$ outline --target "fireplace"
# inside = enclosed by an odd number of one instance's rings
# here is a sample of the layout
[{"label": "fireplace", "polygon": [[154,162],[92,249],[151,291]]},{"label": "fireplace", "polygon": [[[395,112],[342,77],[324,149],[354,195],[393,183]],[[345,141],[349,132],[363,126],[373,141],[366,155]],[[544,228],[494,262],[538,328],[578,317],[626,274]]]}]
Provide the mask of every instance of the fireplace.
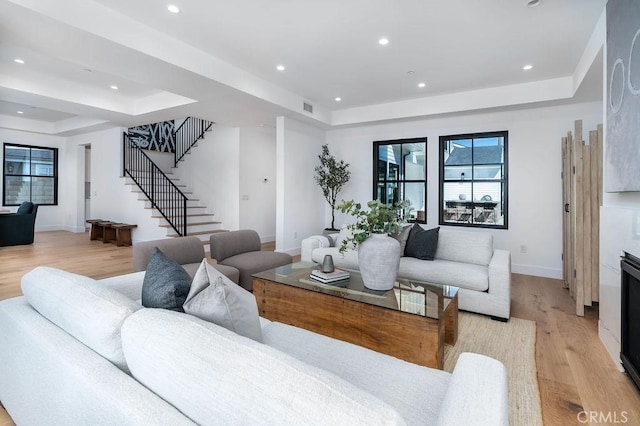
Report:
[{"label": "fireplace", "polygon": [[625,369],[638,388],[640,388],[640,259],[630,254],[625,252],[621,262],[621,352],[620,356],[622,364]]}]

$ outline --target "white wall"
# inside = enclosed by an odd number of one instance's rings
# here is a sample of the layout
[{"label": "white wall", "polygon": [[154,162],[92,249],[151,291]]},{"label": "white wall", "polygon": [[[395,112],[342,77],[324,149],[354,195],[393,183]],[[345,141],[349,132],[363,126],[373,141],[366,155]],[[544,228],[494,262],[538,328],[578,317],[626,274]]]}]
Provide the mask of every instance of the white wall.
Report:
[{"label": "white wall", "polygon": [[[561,170],[561,138],[572,130],[576,119],[583,119],[584,130],[594,130],[597,124],[602,122],[602,107],[600,102],[575,105],[462,115],[451,117],[427,119],[357,127],[327,131],[326,139],[331,151],[336,157],[351,164],[352,179],[338,197],[364,202],[372,198],[372,141],[422,137],[427,136],[427,162],[428,166],[427,223],[429,227],[438,226],[439,156],[439,136],[446,135],[507,130],[509,134],[508,148],[509,160],[509,230],[491,230],[496,248],[509,250],[512,255],[513,272],[555,278],[562,278],[562,193]],[[337,228],[346,220],[339,214],[336,219]],[[527,253],[520,253],[520,245],[527,246]],[[330,210],[325,208],[326,217],[330,217]],[[472,231],[487,232],[485,228]]]},{"label": "white wall", "polygon": [[113,128],[106,130],[84,134],[68,138],[67,146],[67,160],[71,168],[66,184],[73,188],[74,198],[66,205],[68,229],[78,233],[84,231],[84,219],[82,214],[84,206],[83,193],[83,182],[81,172],[84,168],[84,145],[91,144],[91,216],[95,218],[139,225],[132,232],[133,243],[166,237],[166,231],[158,227],[158,221],[151,219],[152,210],[144,208],[144,201],[138,200],[138,194],[131,192],[133,185],[126,185],[126,180],[122,176],[122,132],[126,129],[120,128]]},{"label": "white wall", "polygon": [[277,117],[277,197],[276,230],[276,250],[287,252],[291,254],[299,254],[301,242],[307,236],[320,233],[326,225],[324,213],[324,207],[326,203],[319,188],[314,180],[314,169],[319,163],[318,156],[325,141],[325,132],[319,129],[300,122],[287,117]]},{"label": "white wall", "polygon": [[230,230],[237,230],[240,226],[239,216],[240,208],[240,180],[239,176],[240,164],[240,128],[218,125],[214,125],[211,132],[205,133],[205,139],[201,141],[185,156],[184,161],[180,163],[175,173],[188,186],[207,208],[207,213],[214,213],[214,220],[222,222],[224,228]]},{"label": "white wall", "polygon": [[264,126],[264,127],[240,128],[240,156],[239,183],[241,196],[240,200],[239,225],[240,229],[254,229],[260,236],[262,242],[268,242],[275,241],[276,233],[276,130],[272,127]]},{"label": "white wall", "polygon": [[[35,228],[36,232],[40,231],[44,231],[65,229],[66,219],[67,213],[65,207],[69,201],[73,196],[73,188],[69,188],[68,183],[69,168],[76,166],[69,164],[66,158],[67,149],[65,144],[66,138],[41,134],[10,130],[4,129],[0,129],[0,142],[5,143],[16,144],[54,148],[58,148],[58,166],[59,170],[58,193],[58,206],[39,206],[36,221]],[[0,179],[0,193],[3,189],[3,179]],[[13,211],[17,210],[17,206],[8,208]]]}]

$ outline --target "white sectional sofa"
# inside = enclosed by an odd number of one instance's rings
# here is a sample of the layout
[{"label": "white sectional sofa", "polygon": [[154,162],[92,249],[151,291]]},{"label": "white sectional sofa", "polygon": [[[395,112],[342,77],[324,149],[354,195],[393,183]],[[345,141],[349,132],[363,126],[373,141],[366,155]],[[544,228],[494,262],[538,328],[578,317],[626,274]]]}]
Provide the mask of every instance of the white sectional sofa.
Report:
[{"label": "white sectional sofa", "polygon": [[[422,260],[405,256],[401,257],[398,277],[420,280],[459,287],[459,309],[492,316],[494,319],[507,320],[510,316],[510,297],[511,269],[510,252],[493,248],[493,235],[487,232],[456,231],[440,228],[434,261]],[[332,255],[335,266],[345,269],[358,270],[358,257],[357,250],[349,249],[343,254],[339,253],[340,242],[346,234],[343,230],[339,234],[315,235],[303,240],[301,244],[301,261],[321,263],[327,254]]]},{"label": "white sectional sofa", "polygon": [[255,341],[189,315],[171,311],[143,308],[135,301],[140,299],[144,271],[99,281],[51,268],[39,267],[24,276],[22,283],[25,296],[0,301],[0,400],[17,425],[152,425],[275,424],[370,425],[375,424],[508,425],[506,370],[501,363],[485,356],[467,353],[461,355],[453,374],[420,366],[294,327],[261,319],[263,343]]}]

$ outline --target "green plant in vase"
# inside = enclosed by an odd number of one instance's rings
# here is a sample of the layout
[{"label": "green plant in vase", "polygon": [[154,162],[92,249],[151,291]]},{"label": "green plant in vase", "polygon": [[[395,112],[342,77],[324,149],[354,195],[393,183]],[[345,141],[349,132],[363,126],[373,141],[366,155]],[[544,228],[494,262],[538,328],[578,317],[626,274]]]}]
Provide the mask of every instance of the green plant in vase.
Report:
[{"label": "green plant in vase", "polygon": [[350,244],[357,246],[362,243],[373,234],[383,234],[388,235],[398,233],[412,210],[410,201],[407,200],[399,203],[386,204],[376,200],[367,202],[366,210],[361,204],[352,200],[344,201],[335,208],[339,211],[355,217],[355,222],[345,226],[351,232],[351,235],[342,241],[342,245],[339,249],[340,253],[344,253]]}]

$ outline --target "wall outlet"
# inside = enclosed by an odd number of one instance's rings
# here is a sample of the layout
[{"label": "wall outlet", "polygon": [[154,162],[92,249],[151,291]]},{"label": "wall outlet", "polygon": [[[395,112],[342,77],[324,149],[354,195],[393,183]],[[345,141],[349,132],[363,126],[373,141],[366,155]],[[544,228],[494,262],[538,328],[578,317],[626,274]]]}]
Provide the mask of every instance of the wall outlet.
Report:
[{"label": "wall outlet", "polygon": [[527,253],[527,246],[525,245],[520,245],[520,253],[524,254]]}]

